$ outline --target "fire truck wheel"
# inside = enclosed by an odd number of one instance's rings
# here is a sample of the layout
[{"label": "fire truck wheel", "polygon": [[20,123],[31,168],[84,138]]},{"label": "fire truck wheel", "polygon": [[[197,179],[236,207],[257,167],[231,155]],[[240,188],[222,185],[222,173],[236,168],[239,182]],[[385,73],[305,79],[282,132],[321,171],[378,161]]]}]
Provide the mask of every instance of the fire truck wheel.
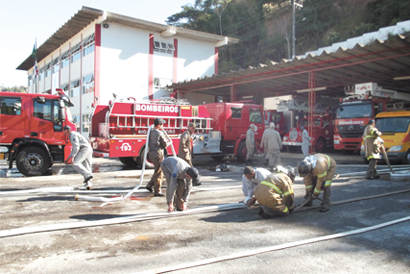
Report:
[{"label": "fire truck wheel", "polygon": [[45,151],[37,147],[25,147],[18,155],[16,161],[17,168],[23,175],[28,176],[40,176],[44,174],[48,170],[50,166],[50,161],[49,157]]},{"label": "fire truck wheel", "polygon": [[[143,164],[143,161],[145,153],[145,148],[141,151],[140,155],[137,159],[137,165],[141,166],[142,168]],[[147,156],[147,160],[145,166],[146,169],[152,169],[154,168],[154,164],[148,159],[148,154]]]},{"label": "fire truck wheel", "polygon": [[119,159],[124,165],[128,167],[135,168],[137,167],[137,163],[138,162],[134,161],[133,157],[119,157]]},{"label": "fire truck wheel", "polygon": [[326,145],[326,143],[324,139],[323,138],[319,138],[317,142],[316,143],[315,149],[317,153],[323,153],[325,149]]},{"label": "fire truck wheel", "polygon": [[246,157],[247,153],[246,143],[243,141],[239,144],[238,148],[237,153],[236,157],[237,156],[238,161],[242,162],[246,161]]}]

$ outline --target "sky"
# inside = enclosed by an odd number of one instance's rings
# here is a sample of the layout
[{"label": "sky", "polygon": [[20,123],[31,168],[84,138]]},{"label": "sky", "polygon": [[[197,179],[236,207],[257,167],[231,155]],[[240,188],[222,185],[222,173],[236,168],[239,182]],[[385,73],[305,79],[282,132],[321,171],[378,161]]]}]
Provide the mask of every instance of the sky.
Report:
[{"label": "sky", "polygon": [[194,4],[195,0],[81,0],[72,0],[68,1],[54,0],[40,0],[36,1],[28,0],[0,0],[0,87],[27,86],[27,71],[15,70],[25,59],[31,55],[36,38],[38,48],[53,34],[84,6],[90,7],[133,17],[153,22],[164,24],[166,19],[170,16],[181,11],[183,6],[189,4]]}]

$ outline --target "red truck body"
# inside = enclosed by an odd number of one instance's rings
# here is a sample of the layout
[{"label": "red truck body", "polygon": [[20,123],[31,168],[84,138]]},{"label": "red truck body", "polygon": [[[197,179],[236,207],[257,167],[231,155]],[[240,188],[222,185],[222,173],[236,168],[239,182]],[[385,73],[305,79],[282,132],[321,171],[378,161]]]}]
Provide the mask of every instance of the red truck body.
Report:
[{"label": "red truck body", "polygon": [[246,133],[252,123],[257,126],[257,130],[255,132],[255,141],[258,149],[265,126],[263,115],[263,106],[255,104],[251,102],[229,102],[227,103],[217,103],[205,104],[204,106],[208,111],[212,119],[211,122],[211,126],[213,130],[221,132],[221,154],[212,154],[213,158],[217,159],[221,159],[226,156],[236,156],[241,161],[246,160]]},{"label": "red truck body", "polygon": [[65,158],[71,153],[71,146],[66,138],[63,134],[63,128],[66,124],[71,127],[74,132],[76,130],[68,107],[74,106],[69,98],[62,90],[58,89],[59,95],[41,94],[33,94],[4,92],[0,92],[0,104],[1,108],[0,115],[0,159],[8,161],[11,169],[14,160],[19,171],[26,176],[33,176],[42,175],[52,166],[54,162],[63,162]]},{"label": "red truck body", "polygon": [[308,117],[304,118],[299,122],[298,127],[291,129],[291,131],[284,135],[282,144],[288,148],[293,147],[302,147],[302,131],[300,127],[302,126],[309,132],[311,139],[311,148],[318,152],[324,152],[325,148],[333,146],[333,119],[331,115],[327,114],[321,115],[317,114],[313,116],[314,126],[310,125]]},{"label": "red truck body", "polygon": [[[180,134],[184,132],[190,122],[196,123],[196,136],[205,135],[206,138],[199,138],[195,142],[199,147],[201,144],[203,150],[208,150],[213,148],[209,146],[212,142],[212,138],[207,134],[210,130],[210,120],[208,112],[203,106],[196,106],[177,104],[167,104],[156,101],[130,103],[126,102],[115,102],[108,105],[97,105],[92,116],[92,120],[91,141],[94,152],[94,156],[105,157],[119,157],[124,164],[130,166],[142,165],[142,160],[144,155],[146,144],[146,139],[149,126],[153,125],[155,118],[163,118],[166,122],[163,126],[164,131],[168,134],[176,152],[178,154]],[[172,150],[170,145],[166,150],[166,154],[172,155]],[[148,167],[152,167],[152,164],[148,163]],[[219,152],[219,142],[218,149],[214,152]]]}]

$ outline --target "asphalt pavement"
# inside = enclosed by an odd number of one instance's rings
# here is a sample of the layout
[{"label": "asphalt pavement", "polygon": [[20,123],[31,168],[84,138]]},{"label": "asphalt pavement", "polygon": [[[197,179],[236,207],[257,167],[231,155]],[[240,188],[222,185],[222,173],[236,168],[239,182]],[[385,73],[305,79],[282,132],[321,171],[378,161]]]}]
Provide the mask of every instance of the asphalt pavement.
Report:
[{"label": "asphalt pavement", "polygon": [[[410,216],[410,191],[332,206],[328,213],[319,213],[317,208],[294,213],[286,217],[263,219],[257,214],[258,208],[247,209],[239,206],[243,196],[240,186],[244,164],[232,160],[225,163],[231,168],[229,172],[217,172],[207,169],[217,164],[208,155],[194,158],[194,165],[200,170],[202,185],[191,194],[187,212],[216,205],[237,204],[239,209],[188,215],[169,214],[167,218],[144,220],[144,217],[166,212],[167,207],[164,197],[155,197],[143,188],[126,200],[102,206],[102,203],[75,200],[76,188],[82,185],[81,176],[75,173],[70,166],[55,165],[46,177],[23,177],[15,170],[7,170],[4,165],[0,166],[0,202],[1,212],[0,233],[23,228],[31,229],[42,226],[55,227],[64,224],[88,224],[93,221],[116,220],[123,217],[136,217],[141,219],[126,223],[34,233],[0,238],[0,273],[136,273],[180,265],[192,264],[225,256],[237,255],[241,258],[227,260],[175,271],[175,273],[383,273],[410,273],[410,222],[406,221],[356,235],[279,249],[245,257],[241,257],[246,253],[319,237],[361,229]],[[348,177],[343,174],[365,171],[366,166],[359,155],[330,152],[338,164],[337,171],[342,176],[333,182],[331,199],[333,203],[350,199],[410,190],[410,178],[384,175],[379,180],[367,180],[360,174]],[[140,182],[141,169],[131,170],[126,168],[116,159],[94,158],[94,187],[88,196],[101,197],[112,197],[131,189]],[[282,153],[282,163],[295,166],[302,157],[297,153]],[[296,180],[294,186],[296,204],[303,202],[304,186],[302,181]],[[143,179],[144,186],[150,178],[153,170],[147,170]],[[111,191],[115,194],[90,194],[94,191]],[[261,167],[263,160],[258,158],[253,165]],[[44,193],[32,193],[40,188],[47,188]],[[321,201],[315,201],[314,205],[319,205]],[[387,169],[385,165],[378,169]]]}]

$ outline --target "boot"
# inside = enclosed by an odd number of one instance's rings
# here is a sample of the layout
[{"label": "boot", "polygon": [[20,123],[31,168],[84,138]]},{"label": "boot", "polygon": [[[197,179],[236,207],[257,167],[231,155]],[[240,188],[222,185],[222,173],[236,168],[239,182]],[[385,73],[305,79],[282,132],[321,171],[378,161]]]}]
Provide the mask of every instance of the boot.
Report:
[{"label": "boot", "polygon": [[320,210],[320,212],[326,212],[330,210],[330,198],[331,192],[330,187],[328,187],[324,189],[324,191],[322,207]]}]

